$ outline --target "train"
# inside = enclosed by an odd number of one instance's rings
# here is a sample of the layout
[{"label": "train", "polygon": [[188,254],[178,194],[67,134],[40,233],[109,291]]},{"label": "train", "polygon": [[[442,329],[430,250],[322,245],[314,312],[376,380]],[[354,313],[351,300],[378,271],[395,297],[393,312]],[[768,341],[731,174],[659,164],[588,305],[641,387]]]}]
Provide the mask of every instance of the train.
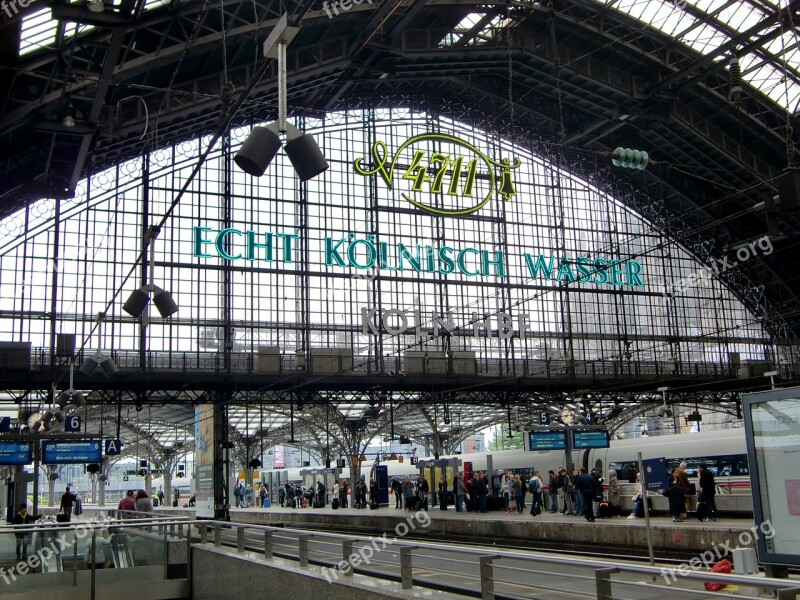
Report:
[{"label": "train", "polygon": [[[695,479],[699,463],[706,463],[715,476],[717,487],[717,505],[720,512],[740,516],[752,516],[753,510],[744,430],[740,428],[630,439],[612,440],[608,448],[572,451],[573,466],[600,470],[604,477],[611,468],[617,472],[623,494],[623,508],[630,509],[637,465],[637,453],[641,451],[643,459],[665,458],[668,473],[682,462],[687,462],[687,475]],[[455,471],[463,471],[466,463],[470,463],[471,471],[487,471],[490,460],[492,472],[508,470],[528,476],[535,470],[540,471],[546,484],[547,471],[565,466],[566,455],[564,451],[539,451],[507,450],[444,456],[439,459],[460,459],[460,466],[447,468],[445,476],[450,482]],[[341,479],[350,479],[350,469],[346,467],[335,471],[319,467],[261,470],[260,480],[267,485],[273,501],[277,501],[277,490],[285,481],[310,486],[322,479],[329,490],[334,477]],[[413,479],[419,476],[421,470],[406,457],[380,462],[388,467],[389,478],[409,476]],[[653,495],[654,507],[666,509],[666,498]],[[373,464],[365,462],[361,464],[361,472],[369,479]],[[430,461],[434,457],[420,457],[420,462]],[[434,477],[439,478],[444,473],[440,470]]]}]

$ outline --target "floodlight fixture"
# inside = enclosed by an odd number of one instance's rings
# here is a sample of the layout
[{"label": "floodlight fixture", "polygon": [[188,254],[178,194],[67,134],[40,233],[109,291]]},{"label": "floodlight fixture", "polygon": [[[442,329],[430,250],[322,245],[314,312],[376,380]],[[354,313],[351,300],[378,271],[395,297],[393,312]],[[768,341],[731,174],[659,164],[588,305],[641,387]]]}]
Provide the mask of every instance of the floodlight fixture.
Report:
[{"label": "floodlight fixture", "polygon": [[282,145],[281,136],[286,135],[285,151],[300,180],[304,182],[317,176],[330,167],[312,135],[304,133],[287,122],[287,93],[286,48],[299,31],[299,28],[288,26],[288,17],[285,12],[264,43],[264,57],[278,59],[278,120],[267,125],[254,128],[233,159],[245,173],[260,178],[277,155]]},{"label": "floodlight fixture", "polygon": [[101,13],[105,11],[105,6],[103,0],[90,0],[87,7],[89,11],[96,13]]},{"label": "floodlight fixture", "polygon": [[[103,373],[108,377],[115,375],[119,370],[112,358],[103,354],[99,348],[94,355],[86,356],[81,366],[78,371],[87,377],[91,377],[99,366]],[[102,325],[105,320],[106,316],[104,312],[99,312],[96,320],[98,331],[98,345],[102,345]],[[70,373],[70,390],[72,390],[72,370]]]},{"label": "floodlight fixture", "polygon": [[143,238],[144,249],[148,251],[149,256],[148,281],[141,287],[132,292],[123,306],[123,310],[135,318],[139,318],[143,315],[152,294],[154,304],[162,318],[167,318],[178,312],[179,308],[169,292],[159,287],[154,284],[154,241],[160,232],[160,227],[152,226],[145,231]]},{"label": "floodlight fixture", "polygon": [[658,390],[662,395],[662,406],[659,408],[657,413],[659,417],[663,418],[668,417],[672,417],[674,413],[672,409],[667,405],[667,393],[670,387],[659,387]]}]

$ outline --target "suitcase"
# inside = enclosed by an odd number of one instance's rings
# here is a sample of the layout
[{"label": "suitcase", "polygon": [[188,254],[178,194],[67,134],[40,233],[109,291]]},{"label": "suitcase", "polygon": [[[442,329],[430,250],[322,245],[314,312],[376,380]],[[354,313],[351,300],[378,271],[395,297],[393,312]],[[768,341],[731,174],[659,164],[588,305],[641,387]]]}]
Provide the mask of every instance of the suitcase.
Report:
[{"label": "suitcase", "polygon": [[269,498],[265,498],[262,503],[262,507],[265,508],[270,508],[271,506],[271,499]]},{"label": "suitcase", "polygon": [[709,513],[706,502],[698,502],[697,504],[696,511],[697,517],[699,521],[703,521],[707,518],[709,518]]},{"label": "suitcase", "polygon": [[600,502],[599,504],[597,517],[601,518],[612,518],[612,513],[611,508],[607,502]]},{"label": "suitcase", "polygon": [[599,517],[600,515],[600,504],[602,504],[598,501],[593,501],[592,506],[593,513],[594,517]]},{"label": "suitcase", "polygon": [[56,516],[56,521],[59,523],[65,523],[69,522],[69,515],[62,513],[58,513]]},{"label": "suitcase", "polygon": [[338,509],[339,507],[339,501],[337,498],[333,498],[331,502],[331,508],[334,509]]},{"label": "suitcase", "polygon": [[378,508],[380,506],[376,503],[370,503],[369,506],[370,509],[373,510]]}]

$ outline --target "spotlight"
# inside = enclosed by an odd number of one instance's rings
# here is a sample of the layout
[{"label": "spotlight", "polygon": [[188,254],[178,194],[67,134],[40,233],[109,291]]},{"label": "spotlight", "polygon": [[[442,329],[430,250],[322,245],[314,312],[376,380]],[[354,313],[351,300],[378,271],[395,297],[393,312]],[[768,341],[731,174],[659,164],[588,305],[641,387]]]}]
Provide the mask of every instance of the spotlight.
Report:
[{"label": "spotlight", "polygon": [[[83,407],[86,403],[82,393],[70,388],[58,394],[56,402],[62,411],[70,403],[77,407]],[[57,416],[58,412],[54,412],[54,415]]]},{"label": "spotlight", "polygon": [[658,410],[658,416],[663,418],[666,417],[672,417],[674,413],[672,409],[666,405],[662,405]]},{"label": "spotlight", "polygon": [[135,290],[131,293],[128,299],[123,306],[124,311],[136,318],[140,317],[144,310],[149,299],[149,294],[146,286],[142,288]]},{"label": "spotlight", "polygon": [[277,132],[277,123],[272,123],[265,127],[255,127],[237,153],[234,159],[239,168],[249,175],[256,177],[261,177],[277,154],[281,146],[281,141]]},{"label": "spotlight", "polygon": [[98,351],[94,357],[87,357],[78,371],[87,377],[91,377],[99,365],[105,376],[109,377],[115,375],[119,370],[112,358],[104,355]]},{"label": "spotlight", "polygon": [[157,289],[157,290],[153,297],[153,301],[162,318],[167,318],[179,311],[178,305],[174,301],[170,293],[161,289]]},{"label": "spotlight", "polygon": [[88,377],[92,375],[99,364],[99,362],[92,357],[86,357],[83,362],[80,368],[79,367],[79,372]]},{"label": "spotlight", "polygon": [[74,118],[71,114],[67,114],[62,121],[62,125],[66,127],[71,128],[75,127],[76,123],[75,119]]},{"label": "spotlight", "polygon": [[152,294],[154,303],[162,318],[167,318],[176,313],[179,309],[170,293],[154,284],[154,252],[153,243],[160,232],[160,228],[152,225],[144,232],[144,246],[149,249],[149,283],[132,292],[123,306],[123,310],[135,318],[141,317]]},{"label": "spotlight", "polygon": [[312,135],[300,133],[297,129],[300,134],[293,138],[290,129],[289,141],[286,143],[285,150],[300,180],[304,182],[310,180],[328,169],[329,165],[314,139]]},{"label": "spotlight", "polygon": [[99,13],[104,12],[105,8],[103,0],[90,0],[88,6],[88,10],[95,13]]}]

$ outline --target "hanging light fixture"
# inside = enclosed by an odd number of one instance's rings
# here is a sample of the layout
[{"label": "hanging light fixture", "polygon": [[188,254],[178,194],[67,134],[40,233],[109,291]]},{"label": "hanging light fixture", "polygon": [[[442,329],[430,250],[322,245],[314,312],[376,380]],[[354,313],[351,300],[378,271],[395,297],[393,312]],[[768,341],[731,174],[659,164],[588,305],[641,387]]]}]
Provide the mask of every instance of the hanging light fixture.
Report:
[{"label": "hanging light fixture", "polygon": [[96,13],[101,13],[105,11],[105,6],[103,0],[90,0],[87,7],[89,11]]},{"label": "hanging light fixture", "polygon": [[99,312],[96,320],[98,331],[98,349],[94,356],[87,356],[78,371],[87,377],[91,377],[99,365],[105,375],[108,377],[115,375],[119,370],[112,358],[103,354],[99,348],[103,341],[102,332],[102,325],[105,320],[106,316],[104,312]]},{"label": "hanging light fixture", "polygon": [[268,125],[254,128],[233,159],[241,170],[256,178],[262,176],[282,146],[281,135],[286,135],[285,151],[300,180],[304,182],[317,176],[330,167],[316,142],[312,136],[287,123],[287,91],[286,48],[299,31],[298,27],[290,27],[285,13],[264,43],[264,58],[277,58],[278,66],[278,120]]},{"label": "hanging light fixture", "polygon": [[170,293],[154,284],[154,241],[160,232],[160,227],[152,226],[146,230],[143,240],[144,244],[149,253],[148,281],[140,288],[132,292],[123,306],[123,310],[135,318],[141,317],[152,294],[153,302],[162,318],[167,318],[176,313],[179,309]]}]

